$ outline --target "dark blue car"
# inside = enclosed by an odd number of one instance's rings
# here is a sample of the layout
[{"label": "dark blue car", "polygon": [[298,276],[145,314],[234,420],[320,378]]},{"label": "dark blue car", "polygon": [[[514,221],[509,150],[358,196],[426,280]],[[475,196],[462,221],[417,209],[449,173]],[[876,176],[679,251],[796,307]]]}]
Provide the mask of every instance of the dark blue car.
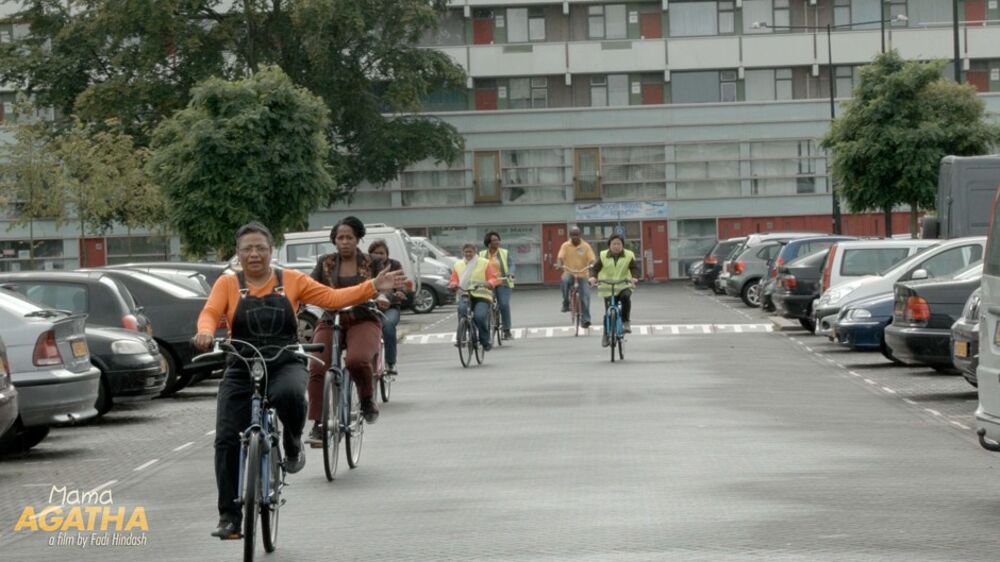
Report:
[{"label": "dark blue car", "polygon": [[892,356],[884,341],[884,329],[892,322],[894,307],[894,294],[890,292],[852,302],[842,308],[834,325],[833,336],[834,340],[841,344],[856,350],[879,350],[891,360],[896,361]]}]

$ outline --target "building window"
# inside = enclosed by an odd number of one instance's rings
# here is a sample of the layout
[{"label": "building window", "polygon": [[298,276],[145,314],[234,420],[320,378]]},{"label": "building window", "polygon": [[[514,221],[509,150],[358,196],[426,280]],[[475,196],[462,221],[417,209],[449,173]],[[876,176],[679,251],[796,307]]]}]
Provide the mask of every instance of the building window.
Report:
[{"label": "building window", "polygon": [[574,155],[574,184],[575,198],[579,200],[592,199],[599,199],[601,195],[601,177],[599,148],[576,148]]},{"label": "building window", "polygon": [[845,26],[851,24],[852,20],[851,15],[851,0],[834,0],[834,25],[839,26]]},{"label": "building window", "polygon": [[907,21],[899,21],[897,18],[908,15],[906,0],[890,0],[887,17],[891,20],[891,25],[894,27],[904,27],[907,25]]},{"label": "building window", "polygon": [[725,102],[737,102],[737,86],[736,82],[738,75],[736,71],[722,71],[720,74],[720,101]]},{"label": "building window", "polygon": [[603,75],[590,76],[590,97],[591,101],[590,105],[593,107],[602,107],[608,105],[607,77]]},{"label": "building window", "polygon": [[9,272],[39,270],[61,270],[72,269],[78,266],[79,262],[77,258],[65,259],[63,240],[29,240],[0,240],[0,272]]},{"label": "building window", "polygon": [[720,1],[718,4],[718,34],[730,34],[735,33],[735,9],[733,1]]},{"label": "building window", "polygon": [[109,265],[141,261],[168,261],[176,256],[171,255],[170,238],[163,236],[123,236],[121,237],[110,237],[106,238],[107,250],[107,261]]},{"label": "building window", "polygon": [[528,8],[510,8],[506,10],[507,19],[506,23],[507,29],[507,41],[511,43],[526,42],[529,40],[528,25]]},{"label": "building window", "polygon": [[528,33],[530,41],[545,41],[546,37],[544,9],[540,7],[534,7],[529,9],[529,14]]},{"label": "building window", "polygon": [[[675,2],[670,4],[669,15],[669,33],[671,37],[698,36],[715,35],[722,31],[722,22],[724,18],[721,11],[721,5],[714,1],[702,1],[698,2]],[[730,21],[734,21],[732,7],[733,2],[722,2],[730,5],[729,16]]]},{"label": "building window", "polygon": [[[776,23],[774,20],[774,13],[772,0],[744,0],[742,7],[742,25],[744,34],[752,34],[771,33],[774,31],[773,27]],[[757,22],[768,23],[767,27],[754,28],[753,24]]]},{"label": "building window", "polygon": [[817,162],[821,158],[812,140],[790,140],[784,141],[755,142],[750,144],[751,166],[751,195],[784,195],[809,194],[825,191],[825,178],[816,176]]},{"label": "building window", "polygon": [[692,199],[727,197],[738,197],[740,193],[740,143],[705,143],[703,144],[681,144],[674,147],[676,163],[675,167],[677,198]]},{"label": "building window", "polygon": [[629,77],[625,74],[616,74],[607,76],[608,98],[608,106],[628,106],[630,93],[629,88]]},{"label": "building window", "polygon": [[700,261],[713,247],[717,238],[717,227],[715,219],[689,219],[676,221],[676,234],[671,236],[670,245],[670,258],[676,268],[673,275],[683,277],[687,276],[688,267],[691,263]]},{"label": "building window", "polygon": [[627,37],[627,12],[625,4],[613,4],[601,6],[588,6],[588,38],[593,39],[623,39]]},{"label": "building window", "polygon": [[853,92],[853,79],[854,69],[850,66],[839,66],[835,68],[835,93],[836,97],[851,97]]},{"label": "building window", "polygon": [[780,68],[775,70],[775,100],[789,100],[793,99],[793,73],[791,68]]},{"label": "building window", "polygon": [[564,149],[551,149],[515,150],[504,151],[502,155],[503,199],[505,203],[559,203],[567,201],[565,174]]},{"label": "building window", "polygon": [[547,96],[548,98],[547,78],[541,77],[534,78],[531,78],[530,84],[531,88],[531,104],[532,108],[546,108],[548,105]]},{"label": "building window", "polygon": [[466,181],[466,170],[462,161],[457,162],[453,167],[444,167],[431,161],[424,161],[408,168],[406,172],[399,175],[402,207],[426,207],[430,206],[443,207],[460,207],[466,205],[467,186]]},{"label": "building window", "polygon": [[663,145],[648,145],[646,146],[613,146],[601,148],[601,161],[603,200],[627,200],[664,199],[666,195],[665,153]]},{"label": "building window", "polygon": [[789,30],[780,28],[790,26],[791,22],[790,13],[790,7],[789,0],[774,0],[773,20],[773,24],[777,29],[779,31],[791,31]]},{"label": "building window", "polygon": [[475,190],[474,197],[475,203],[497,203],[501,201],[500,182],[500,160],[498,151],[491,151],[487,152],[474,152],[474,184]]},{"label": "building window", "polygon": [[720,90],[719,71],[707,71],[705,72],[676,72],[671,74],[671,91],[673,103],[708,103],[720,101]]}]

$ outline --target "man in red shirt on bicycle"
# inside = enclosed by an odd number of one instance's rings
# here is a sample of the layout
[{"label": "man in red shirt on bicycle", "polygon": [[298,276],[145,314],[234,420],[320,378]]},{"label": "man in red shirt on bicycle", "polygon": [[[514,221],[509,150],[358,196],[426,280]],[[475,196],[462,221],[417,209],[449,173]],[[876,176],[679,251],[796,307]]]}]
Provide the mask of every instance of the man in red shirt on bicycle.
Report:
[{"label": "man in red shirt on bicycle", "polygon": [[577,286],[578,296],[581,309],[581,327],[589,328],[591,324],[590,309],[590,290],[588,282],[589,270],[596,260],[595,254],[591,246],[581,238],[581,232],[578,227],[574,227],[569,230],[570,240],[562,244],[557,257],[556,267],[564,271],[561,282],[562,288],[562,312],[569,312],[569,301],[570,287],[574,282]]}]

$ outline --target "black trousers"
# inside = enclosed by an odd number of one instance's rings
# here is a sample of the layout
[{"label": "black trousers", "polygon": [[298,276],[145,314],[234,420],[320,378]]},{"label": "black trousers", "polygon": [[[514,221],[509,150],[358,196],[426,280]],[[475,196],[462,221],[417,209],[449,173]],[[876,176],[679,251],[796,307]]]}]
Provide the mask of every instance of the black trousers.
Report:
[{"label": "black trousers", "polygon": [[[631,296],[632,292],[631,289],[623,289],[617,296],[617,300],[621,306],[622,322],[630,322],[631,302]],[[611,301],[610,297],[604,299],[605,303],[605,311],[610,307]]]},{"label": "black trousers", "polygon": [[[246,369],[240,364],[241,369],[231,366],[227,370],[218,390],[217,414],[215,440],[215,468],[218,493],[218,508],[221,516],[228,516],[238,523],[242,515],[240,508],[235,502],[239,492],[240,450],[240,434],[249,426],[251,416],[252,382]],[[271,405],[276,411],[283,426],[283,439],[286,456],[290,453],[289,444],[296,445],[302,434],[306,418],[306,385],[308,374],[305,365],[299,360],[292,360],[279,365],[269,366],[268,397]]]}]

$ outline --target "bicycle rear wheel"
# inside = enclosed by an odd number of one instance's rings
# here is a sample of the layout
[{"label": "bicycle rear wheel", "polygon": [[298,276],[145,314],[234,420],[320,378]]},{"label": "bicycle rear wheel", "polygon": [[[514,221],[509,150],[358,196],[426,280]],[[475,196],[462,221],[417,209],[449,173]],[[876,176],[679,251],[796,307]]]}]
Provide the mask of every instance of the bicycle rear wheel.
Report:
[{"label": "bicycle rear wheel", "polygon": [[624,360],[623,346],[624,338],[622,337],[618,337],[617,339],[618,355],[620,360]]},{"label": "bicycle rear wheel", "polygon": [[498,304],[496,307],[492,309],[492,327],[491,325],[492,335],[495,338],[497,347],[502,346],[501,320],[501,316]]},{"label": "bicycle rear wheel", "polygon": [[256,532],[260,501],[261,486],[259,481],[261,464],[261,441],[262,437],[259,431],[252,431],[249,437],[244,472],[244,487],[242,500],[243,520],[244,562],[254,562]]},{"label": "bicycle rear wheel", "polygon": [[470,339],[470,332],[468,319],[465,317],[459,318],[459,324],[457,332],[457,337],[458,351],[460,356],[460,360],[463,367],[468,367],[471,361],[472,351],[472,343]]},{"label": "bicycle rear wheel", "polygon": [[616,346],[618,342],[618,317],[616,308],[610,307],[608,310],[606,331],[610,343],[609,347],[610,349],[611,363],[615,362],[615,358]]},{"label": "bicycle rear wheel", "polygon": [[262,502],[260,510],[262,537],[265,552],[270,553],[275,551],[277,543],[279,512],[282,503],[281,494],[283,480],[280,451],[277,443],[281,439],[277,439],[272,443],[268,458],[269,495]]},{"label": "bicycle rear wheel", "polygon": [[349,409],[350,415],[350,424],[346,436],[345,444],[348,464],[351,469],[356,468],[359,464],[364,434],[365,421],[361,413],[360,401],[356,385],[349,383],[351,389],[349,395],[351,400]]},{"label": "bicycle rear wheel", "polygon": [[574,288],[571,294],[571,309],[574,320],[574,335],[575,337],[579,336],[581,325],[581,316],[579,299],[577,290]]},{"label": "bicycle rear wheel", "polygon": [[392,377],[387,374],[387,369],[385,361],[385,347],[383,342],[380,348],[380,353],[378,363],[378,367],[377,386],[383,403],[389,403],[391,392]]},{"label": "bicycle rear wheel", "polygon": [[[480,342],[478,335],[478,331],[474,326],[470,326],[470,331],[469,338],[472,343],[477,364],[482,364],[485,356],[485,351]],[[496,339],[499,340],[499,334]]]},{"label": "bicycle rear wheel", "polygon": [[327,371],[324,383],[322,416],[321,427],[323,435],[324,470],[328,481],[333,481],[337,470],[340,443],[343,433],[341,425],[339,390],[339,381],[340,373],[338,369],[332,369]]}]

